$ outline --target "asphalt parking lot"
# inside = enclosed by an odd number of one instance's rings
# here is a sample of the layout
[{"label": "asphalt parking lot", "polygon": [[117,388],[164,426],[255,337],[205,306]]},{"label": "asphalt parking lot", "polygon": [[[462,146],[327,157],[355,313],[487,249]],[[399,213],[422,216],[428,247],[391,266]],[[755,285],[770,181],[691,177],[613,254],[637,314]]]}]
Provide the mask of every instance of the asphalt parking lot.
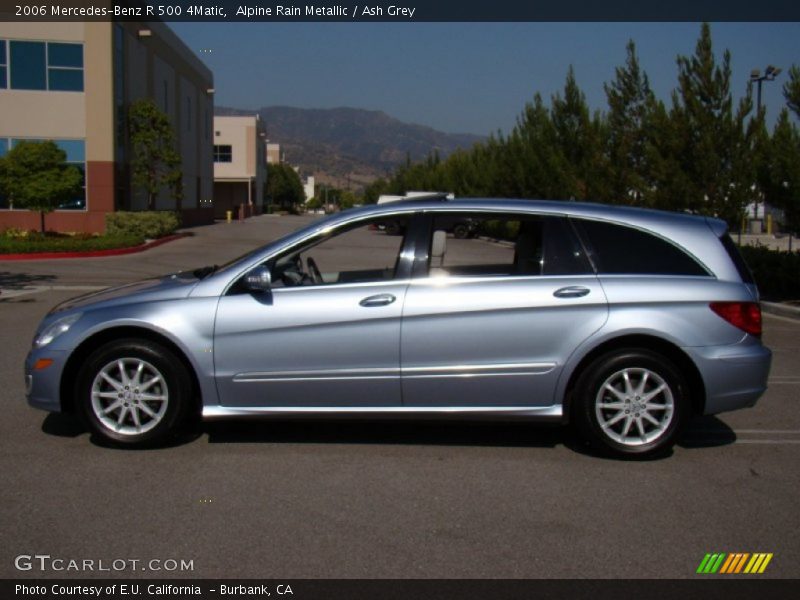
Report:
[{"label": "asphalt parking lot", "polygon": [[[208,226],[194,236],[135,255],[100,259],[0,263],[0,343],[1,469],[4,485],[0,486],[0,577],[119,576],[231,578],[467,578],[692,578],[706,552],[766,552],[775,554],[763,577],[800,578],[798,491],[800,487],[800,322],[765,314],[765,342],[775,352],[769,391],[753,409],[697,420],[670,457],[647,462],[620,462],[584,454],[565,429],[522,424],[247,422],[205,424],[173,447],[144,451],[122,451],[98,446],[76,421],[30,409],[24,399],[22,364],[38,320],[55,304],[90,288],[229,259],[308,220],[300,217],[260,217],[241,224]],[[13,559],[20,554],[44,554],[68,560],[141,560],[133,571],[66,573],[16,570]],[[149,561],[192,561],[192,571],[140,570]]]}]

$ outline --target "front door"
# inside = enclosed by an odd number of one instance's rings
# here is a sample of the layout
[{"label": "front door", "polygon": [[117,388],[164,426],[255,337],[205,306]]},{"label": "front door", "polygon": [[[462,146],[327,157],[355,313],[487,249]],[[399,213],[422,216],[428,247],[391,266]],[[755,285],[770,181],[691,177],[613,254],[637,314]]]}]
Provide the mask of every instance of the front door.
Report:
[{"label": "front door", "polygon": [[267,294],[252,294],[238,290],[236,285],[220,299],[215,327],[214,354],[218,388],[222,405],[245,407],[324,407],[399,406],[401,402],[400,371],[400,322],[408,281],[398,270],[404,235],[389,235],[375,223],[363,222],[356,226],[326,233],[278,255],[267,263],[272,275],[273,289]]}]

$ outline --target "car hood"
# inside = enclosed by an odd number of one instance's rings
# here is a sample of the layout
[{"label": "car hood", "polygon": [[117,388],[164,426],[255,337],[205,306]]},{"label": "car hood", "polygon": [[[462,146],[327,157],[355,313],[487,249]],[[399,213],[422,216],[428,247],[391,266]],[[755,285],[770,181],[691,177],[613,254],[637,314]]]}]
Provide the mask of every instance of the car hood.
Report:
[{"label": "car hood", "polygon": [[88,293],[68,300],[58,305],[51,310],[50,314],[71,310],[83,310],[89,308],[96,308],[113,306],[146,301],[158,301],[182,298],[186,297],[199,280],[190,272],[180,272],[157,278],[152,278]]}]

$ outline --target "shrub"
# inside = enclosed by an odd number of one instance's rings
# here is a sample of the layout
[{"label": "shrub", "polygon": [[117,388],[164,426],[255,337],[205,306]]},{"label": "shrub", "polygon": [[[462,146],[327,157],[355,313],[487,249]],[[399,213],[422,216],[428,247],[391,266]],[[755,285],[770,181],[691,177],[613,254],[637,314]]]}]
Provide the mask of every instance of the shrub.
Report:
[{"label": "shrub", "polygon": [[757,246],[742,246],[739,250],[753,273],[761,295],[764,300],[773,301],[796,300],[800,299],[800,253],[794,252],[771,250],[765,247]]},{"label": "shrub", "polygon": [[79,252],[131,247],[139,245],[144,241],[142,237],[131,235],[113,235],[99,236],[88,234],[66,235],[45,235],[38,232],[34,232],[25,237],[4,235],[0,237],[0,255],[4,254],[48,252]]},{"label": "shrub", "polygon": [[128,235],[151,239],[162,237],[173,233],[180,225],[180,220],[177,213],[169,211],[143,211],[141,212],[115,212],[106,214],[106,226],[108,235]]}]

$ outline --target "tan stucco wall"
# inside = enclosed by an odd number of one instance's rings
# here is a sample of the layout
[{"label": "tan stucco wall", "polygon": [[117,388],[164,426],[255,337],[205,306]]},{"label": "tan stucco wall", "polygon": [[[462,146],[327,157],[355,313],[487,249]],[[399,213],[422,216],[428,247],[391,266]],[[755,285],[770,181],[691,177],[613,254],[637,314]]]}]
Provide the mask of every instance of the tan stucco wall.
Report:
[{"label": "tan stucco wall", "polygon": [[[86,137],[86,94],[77,92],[37,91],[4,89],[0,93],[0,137],[49,138],[77,138],[82,139]],[[0,39],[13,40],[29,40],[75,42],[82,42],[87,25],[83,23],[20,23],[0,22]],[[88,50],[84,49],[85,61],[88,56]]]}]

